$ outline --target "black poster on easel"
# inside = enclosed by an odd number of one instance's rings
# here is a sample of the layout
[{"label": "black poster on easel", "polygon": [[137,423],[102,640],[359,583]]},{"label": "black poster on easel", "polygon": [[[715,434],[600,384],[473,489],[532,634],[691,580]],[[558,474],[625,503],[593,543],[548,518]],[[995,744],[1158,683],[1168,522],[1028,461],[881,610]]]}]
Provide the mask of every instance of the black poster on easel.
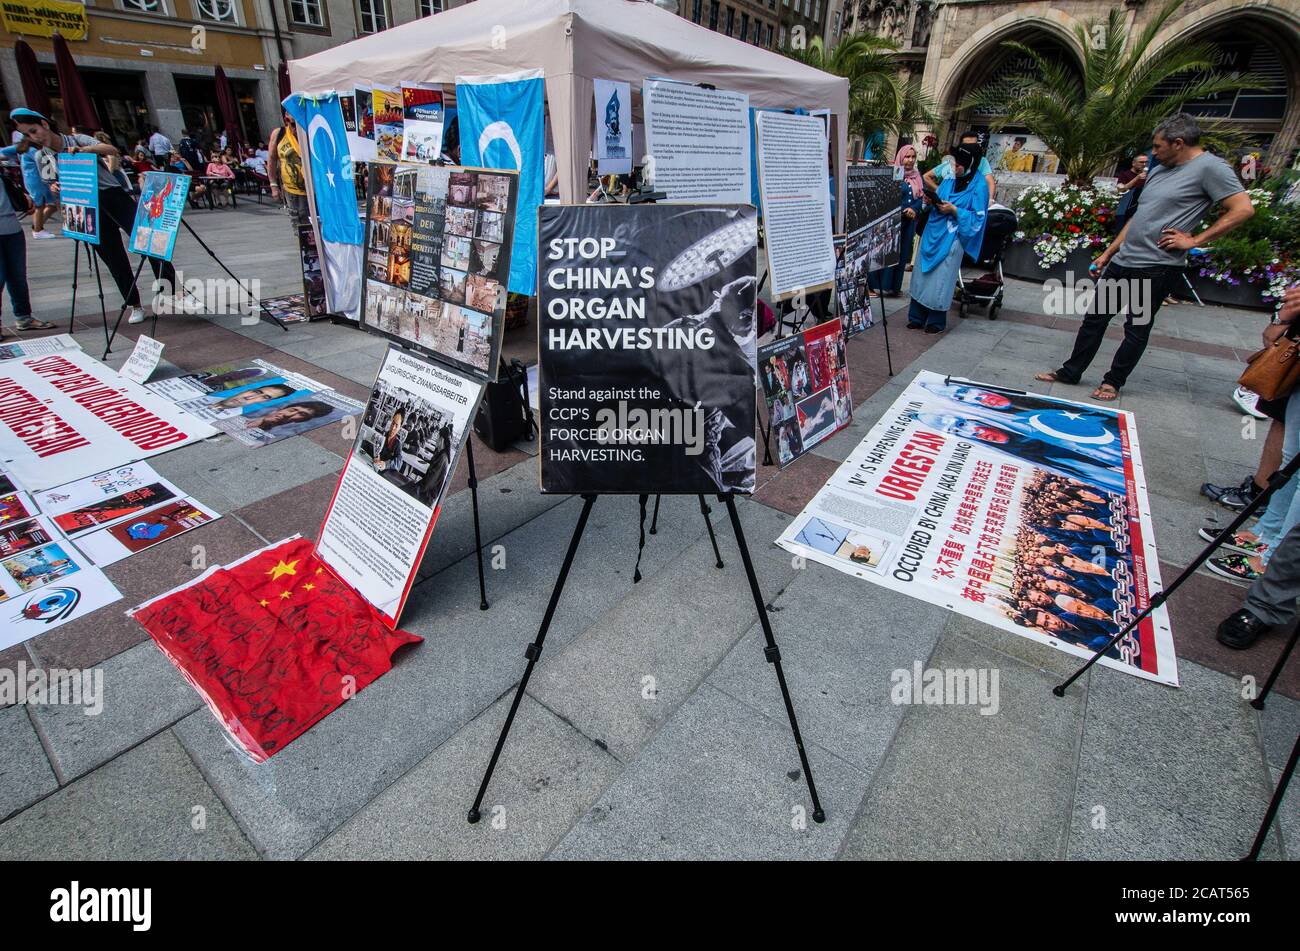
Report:
[{"label": "black poster on easel", "polygon": [[540,460],[542,492],[683,494],[752,492],[755,484],[755,407],[757,218],[750,205],[648,205],[546,206],[539,209],[539,404],[542,423]]}]

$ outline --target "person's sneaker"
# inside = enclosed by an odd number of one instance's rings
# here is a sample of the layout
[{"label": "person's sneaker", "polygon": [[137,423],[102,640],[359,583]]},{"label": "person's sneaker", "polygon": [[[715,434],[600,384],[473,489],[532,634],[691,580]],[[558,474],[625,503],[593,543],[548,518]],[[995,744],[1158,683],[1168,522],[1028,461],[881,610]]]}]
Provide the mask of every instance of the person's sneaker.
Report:
[{"label": "person's sneaker", "polygon": [[1254,501],[1264,490],[1255,484],[1252,478],[1248,487],[1244,486],[1230,489],[1223,493],[1216,501],[1221,505],[1233,511],[1241,511]]},{"label": "person's sneaker", "polygon": [[1257,419],[1261,420],[1270,419],[1267,415],[1257,409],[1258,395],[1242,386],[1237,386],[1233,393],[1233,400],[1242,410]]},{"label": "person's sneaker", "polygon": [[1254,486],[1254,481],[1253,476],[1248,476],[1237,486],[1222,486],[1207,482],[1201,485],[1200,490],[1201,494],[1217,502],[1220,497],[1224,494],[1239,488],[1244,490]]},{"label": "person's sneaker", "polygon": [[139,306],[131,309],[128,319],[128,324],[142,324],[146,319],[145,313]]},{"label": "person's sneaker", "polygon": [[43,230],[41,231],[34,231],[31,237],[35,240],[39,240],[54,239],[60,237],[47,230]]},{"label": "person's sneaker", "polygon": [[[1224,539],[1220,547],[1224,551],[1251,556],[1261,555],[1268,547],[1265,543],[1247,538],[1244,532],[1238,531],[1228,538]],[[1200,529],[1197,535],[1202,539],[1210,542],[1217,541],[1224,529],[1212,521]]]},{"label": "person's sneaker", "polygon": [[1222,621],[1217,629],[1216,638],[1220,643],[1230,648],[1240,650],[1250,648],[1265,633],[1270,629],[1270,625],[1261,620],[1248,610],[1243,608]]},{"label": "person's sneaker", "polygon": [[30,317],[16,320],[16,329],[21,332],[44,330],[54,329],[55,325],[48,322]]},{"label": "person's sneaker", "polygon": [[1247,557],[1239,554],[1231,554],[1222,557],[1210,559],[1206,564],[1207,569],[1217,575],[1243,583],[1249,584],[1260,577],[1261,573],[1254,570],[1250,565]]}]

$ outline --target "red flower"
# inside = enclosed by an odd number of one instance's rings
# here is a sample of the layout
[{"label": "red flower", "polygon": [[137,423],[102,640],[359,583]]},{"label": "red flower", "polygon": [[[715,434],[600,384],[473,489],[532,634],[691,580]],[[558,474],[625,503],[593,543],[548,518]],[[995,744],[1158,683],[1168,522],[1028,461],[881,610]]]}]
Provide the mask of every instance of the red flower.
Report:
[{"label": "red flower", "polygon": [[1072,233],[1077,234],[1083,230],[1079,226],[1075,225],[1069,225],[1067,230]]}]

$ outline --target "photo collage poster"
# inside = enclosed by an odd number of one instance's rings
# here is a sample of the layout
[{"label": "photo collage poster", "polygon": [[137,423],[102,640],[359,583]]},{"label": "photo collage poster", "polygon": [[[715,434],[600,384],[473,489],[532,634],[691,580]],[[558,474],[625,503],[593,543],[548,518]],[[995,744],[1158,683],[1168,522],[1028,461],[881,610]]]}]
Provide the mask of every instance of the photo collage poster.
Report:
[{"label": "photo collage poster", "polygon": [[130,238],[130,250],[136,253],[164,260],[171,261],[190,185],[190,177],[185,175],[151,171],[141,177],[137,211]]},{"label": "photo collage poster", "polygon": [[397,87],[377,86],[372,89],[371,98],[371,105],[377,160],[381,162],[394,163],[401,160],[404,116],[401,90]]},{"label": "photo collage poster", "polygon": [[843,332],[850,338],[874,326],[875,320],[868,277],[866,256],[861,252],[865,245],[856,239],[850,243],[846,235],[835,235],[836,274],[836,305]]},{"label": "photo collage poster", "polygon": [[316,241],[315,230],[310,223],[298,226],[298,240],[303,279],[304,316],[309,320],[326,316],[328,311],[320,254]]},{"label": "photo collage poster", "polygon": [[777,465],[783,468],[851,422],[853,407],[846,352],[846,336],[838,320],[830,320],[800,333],[776,340],[758,348],[759,379],[763,387],[769,418],[769,441],[776,446]]},{"label": "photo collage poster", "polygon": [[869,303],[870,289],[867,276],[900,263],[902,230],[901,187],[897,169],[889,165],[854,164],[847,167],[845,229],[843,254],[837,257],[837,304],[842,325],[849,337],[860,333],[875,324]]},{"label": "photo collage poster", "polygon": [[[1150,507],[1134,415],[1128,412],[982,384],[922,370],[777,540],[782,548],[845,573],[1083,658],[1090,657],[1150,606],[1161,585]],[[1168,612],[1160,605],[1131,632],[1104,653],[1099,664],[1175,687],[1179,681]]]},{"label": "photo collage poster", "polygon": [[408,163],[398,164],[373,163],[369,168],[362,325],[483,379],[496,379],[504,325],[506,297],[517,195],[517,173],[506,171]]},{"label": "photo collage poster", "polygon": [[63,236],[95,245],[99,244],[99,213],[98,156],[91,154],[60,153],[57,157],[58,178],[60,189],[58,198],[63,210]]},{"label": "photo collage poster", "polygon": [[332,571],[378,611],[390,628],[396,626],[438,517],[485,385],[480,381],[390,344],[363,412],[355,440],[323,522],[317,546],[318,555]]},{"label": "photo collage poster", "polygon": [[540,476],[543,493],[750,493],[755,485],[757,214],[747,205],[544,205],[539,211],[539,360]]}]

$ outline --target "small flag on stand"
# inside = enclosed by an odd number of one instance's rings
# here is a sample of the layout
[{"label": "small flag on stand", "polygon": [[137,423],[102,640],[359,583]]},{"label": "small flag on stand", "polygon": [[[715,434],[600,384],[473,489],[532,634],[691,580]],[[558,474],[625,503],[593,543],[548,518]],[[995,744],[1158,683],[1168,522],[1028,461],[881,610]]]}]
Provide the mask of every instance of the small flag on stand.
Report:
[{"label": "small flag on stand", "polygon": [[130,611],[201,696],[235,740],[255,762],[261,763],[390,669],[395,649],[423,639],[400,630],[389,630],[372,608],[318,560],[311,540],[295,537],[257,551],[228,566],[212,568],[196,579]]}]

